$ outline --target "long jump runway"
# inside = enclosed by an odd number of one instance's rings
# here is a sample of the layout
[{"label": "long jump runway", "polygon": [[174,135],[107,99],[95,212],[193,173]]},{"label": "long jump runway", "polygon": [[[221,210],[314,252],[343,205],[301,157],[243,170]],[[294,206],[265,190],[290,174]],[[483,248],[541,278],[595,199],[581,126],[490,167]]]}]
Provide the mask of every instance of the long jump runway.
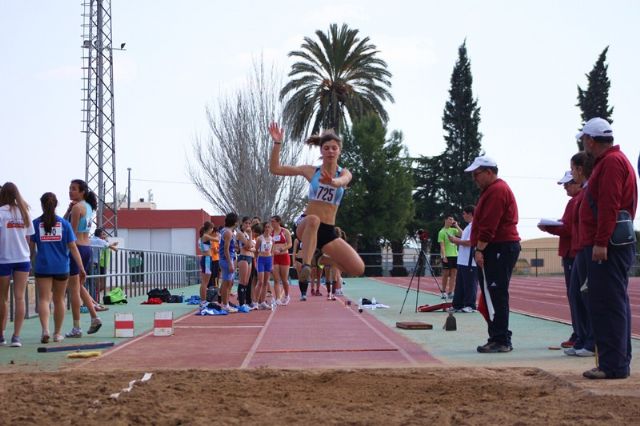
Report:
[{"label": "long jump runway", "polygon": [[[513,276],[509,288],[510,311],[570,324],[571,320],[566,294],[566,289],[563,277],[529,277]],[[632,336],[640,339],[640,278],[632,277],[629,284],[628,291],[630,301],[632,317]],[[432,277],[420,277],[421,292],[439,295],[435,282]],[[382,277],[377,279],[382,282],[404,288],[410,284],[410,277]],[[418,279],[414,278],[411,289],[416,289]],[[441,286],[440,277],[438,281]]]},{"label": "long jump runway", "polygon": [[99,358],[83,363],[76,367],[102,370],[141,369],[201,369],[273,367],[298,369],[307,368],[350,368],[413,367],[423,365],[438,365],[438,361],[418,345],[390,329],[373,316],[366,313],[359,314],[355,303],[349,306],[345,297],[334,301],[327,301],[325,296],[310,296],[307,302],[298,302],[299,295],[297,286],[292,286],[292,302],[287,306],[280,306],[274,311],[254,311],[248,314],[238,313],[222,316],[195,316],[195,311],[174,321],[175,335],[168,337],[155,337],[149,332],[106,352]]}]

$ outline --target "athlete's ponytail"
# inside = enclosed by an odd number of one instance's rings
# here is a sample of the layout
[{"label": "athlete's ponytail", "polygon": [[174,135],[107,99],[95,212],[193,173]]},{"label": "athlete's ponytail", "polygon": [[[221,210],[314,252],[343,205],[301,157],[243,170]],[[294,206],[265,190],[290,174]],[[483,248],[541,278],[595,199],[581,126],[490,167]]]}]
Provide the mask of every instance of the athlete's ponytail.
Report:
[{"label": "athlete's ponytail", "polygon": [[47,192],[42,195],[40,199],[41,204],[43,212],[41,218],[46,232],[49,234],[57,222],[55,212],[58,202],[55,194],[51,192]]}]

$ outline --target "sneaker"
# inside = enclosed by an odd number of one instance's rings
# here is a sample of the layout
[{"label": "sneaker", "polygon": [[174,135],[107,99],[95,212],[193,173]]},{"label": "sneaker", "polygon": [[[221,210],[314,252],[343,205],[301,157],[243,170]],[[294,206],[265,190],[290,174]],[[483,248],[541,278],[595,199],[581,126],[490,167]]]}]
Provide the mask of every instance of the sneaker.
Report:
[{"label": "sneaker", "polygon": [[450,307],[446,309],[446,312],[451,313],[457,313],[462,312],[462,309],[454,308],[455,307]]},{"label": "sneaker", "polygon": [[468,307],[463,307],[461,311],[464,313],[471,313],[475,312],[475,309],[472,308],[467,306]]},{"label": "sneaker", "polygon": [[629,372],[621,374],[608,374],[604,371],[597,368],[593,368],[593,369],[585,371],[583,374],[584,377],[590,379],[624,379],[629,377]]},{"label": "sneaker", "polygon": [[20,337],[18,336],[13,335],[11,339],[11,343],[10,346],[13,347],[22,347],[22,345]]},{"label": "sneaker", "polygon": [[226,305],[225,310],[226,310],[230,313],[237,313],[238,311],[238,309],[233,307],[229,305]]},{"label": "sneaker", "polygon": [[560,346],[563,348],[571,348],[573,347],[575,342],[573,340],[569,339],[569,340],[562,342]]},{"label": "sneaker", "polygon": [[576,351],[573,347],[569,347],[564,350],[564,354],[568,356],[576,356]]},{"label": "sneaker", "polygon": [[65,336],[67,338],[81,338],[83,334],[82,331],[82,329],[77,327],[73,327],[70,332],[66,333]]},{"label": "sneaker", "polygon": [[499,344],[494,342],[490,342],[482,346],[477,346],[477,352],[482,353],[503,353],[510,352],[513,350],[512,346]]},{"label": "sneaker", "polygon": [[446,300],[447,298],[447,293],[443,292],[441,294],[441,298],[442,300]]},{"label": "sneaker", "polygon": [[63,341],[65,337],[63,335],[59,334],[54,334],[53,338],[53,342],[57,342],[55,343],[61,342]]},{"label": "sneaker", "polygon": [[304,294],[300,296],[300,301],[305,301],[307,300],[307,296]]},{"label": "sneaker", "polygon": [[265,302],[263,302],[258,305],[258,310],[268,310],[272,308]]},{"label": "sneaker", "polygon": [[311,266],[306,264],[302,266],[298,279],[299,283],[301,281],[309,281],[310,277],[311,270]]},{"label": "sneaker", "polygon": [[453,300],[454,297],[454,293],[452,292],[453,293],[448,293],[447,296],[447,300]]},{"label": "sneaker", "polygon": [[278,305],[283,305],[283,301],[280,299],[276,299],[273,303],[272,301],[272,306],[273,304]]},{"label": "sneaker", "polygon": [[0,335],[0,346],[5,346],[6,344],[6,340],[3,335]]},{"label": "sneaker", "polygon": [[342,289],[337,289],[334,294],[337,296],[343,296],[343,292]]},{"label": "sneaker", "polygon": [[595,353],[592,351],[582,348],[583,349],[579,349],[575,350],[575,355],[579,357],[591,357],[595,356]]},{"label": "sneaker", "polygon": [[101,328],[102,324],[100,318],[96,317],[91,320],[91,324],[89,329],[87,333],[89,334],[93,334],[95,333]]},{"label": "sneaker", "polygon": [[249,305],[250,310],[257,310],[259,309],[259,305],[254,302]]},{"label": "sneaker", "polygon": [[109,309],[109,308],[101,304],[97,303],[93,305],[95,306],[94,307],[95,311],[99,312],[108,311]]},{"label": "sneaker", "polygon": [[282,299],[281,304],[286,306],[287,305],[291,302],[289,301],[291,300],[289,295],[286,296]]},{"label": "sneaker", "polygon": [[599,369],[600,368],[593,368],[593,369],[585,371],[583,374],[584,377],[590,379],[607,379],[607,375],[604,371]]},{"label": "sneaker", "polygon": [[41,342],[42,344],[46,344],[49,343],[50,337],[48,333],[48,331],[45,335],[44,332],[41,337]]}]

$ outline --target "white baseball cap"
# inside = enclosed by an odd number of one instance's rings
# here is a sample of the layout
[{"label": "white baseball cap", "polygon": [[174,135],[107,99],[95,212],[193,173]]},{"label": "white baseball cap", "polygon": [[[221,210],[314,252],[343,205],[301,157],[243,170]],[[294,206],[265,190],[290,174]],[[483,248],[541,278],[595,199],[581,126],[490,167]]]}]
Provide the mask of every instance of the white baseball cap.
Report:
[{"label": "white baseball cap", "polygon": [[564,175],[557,183],[560,185],[562,185],[569,182],[573,180],[573,177],[571,171],[566,171]]},{"label": "white baseball cap", "polygon": [[471,172],[481,167],[497,167],[497,163],[491,158],[487,156],[480,156],[476,157],[472,164],[467,167],[464,171],[467,172]]},{"label": "white baseball cap", "polygon": [[586,122],[582,130],[576,135],[576,139],[580,139],[583,135],[587,135],[592,137],[605,136],[609,136],[613,137],[613,131],[611,126],[609,122],[604,119],[599,117],[595,117]]}]

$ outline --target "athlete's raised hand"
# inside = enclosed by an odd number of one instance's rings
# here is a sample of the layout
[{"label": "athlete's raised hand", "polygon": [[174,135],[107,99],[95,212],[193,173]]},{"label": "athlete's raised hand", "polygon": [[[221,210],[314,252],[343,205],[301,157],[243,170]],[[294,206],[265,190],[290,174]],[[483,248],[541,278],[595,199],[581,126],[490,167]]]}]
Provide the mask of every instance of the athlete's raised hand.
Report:
[{"label": "athlete's raised hand", "polygon": [[272,122],[269,126],[269,132],[274,142],[274,143],[278,144],[282,143],[284,137],[284,133],[282,128],[276,122]]}]

